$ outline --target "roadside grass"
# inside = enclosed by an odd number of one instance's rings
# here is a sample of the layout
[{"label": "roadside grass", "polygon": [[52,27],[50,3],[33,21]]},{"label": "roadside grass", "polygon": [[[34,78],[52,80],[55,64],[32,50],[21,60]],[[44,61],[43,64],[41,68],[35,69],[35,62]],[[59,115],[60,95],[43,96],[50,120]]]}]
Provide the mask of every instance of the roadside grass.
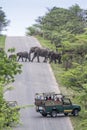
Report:
[{"label": "roadside grass", "polygon": [[70,117],[73,127],[74,130],[87,130],[83,128],[84,127],[82,127],[78,125],[82,122],[83,118],[82,120],[81,116],[73,117],[74,116]]},{"label": "roadside grass", "polygon": [[[61,77],[64,71],[65,71],[63,67],[61,66],[63,65],[57,64],[52,63],[50,64],[52,69],[57,82],[59,86],[60,92],[69,97],[70,97],[71,100],[72,98],[72,102],[77,103],[78,105],[78,103],[77,99],[73,98],[74,92],[74,91],[62,85]],[[79,116],[76,117],[70,116],[70,120],[71,120],[74,130],[82,130],[84,129],[80,126],[78,125],[80,124],[82,119],[81,118],[81,114],[80,112]],[[54,45],[49,42],[51,41],[45,40],[41,37],[37,36],[36,37],[37,39],[43,47],[45,47],[55,50],[55,49]]]},{"label": "roadside grass", "polygon": [[0,48],[3,48],[3,50],[5,46],[5,42],[6,36],[0,36]]}]

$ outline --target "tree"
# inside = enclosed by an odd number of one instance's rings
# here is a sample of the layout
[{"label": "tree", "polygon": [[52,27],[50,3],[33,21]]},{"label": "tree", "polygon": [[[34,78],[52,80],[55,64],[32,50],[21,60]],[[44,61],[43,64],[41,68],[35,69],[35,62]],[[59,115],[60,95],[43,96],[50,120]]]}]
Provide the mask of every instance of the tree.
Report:
[{"label": "tree", "polygon": [[26,35],[40,35],[41,34],[41,30],[36,23],[35,25],[33,25],[29,27],[25,28],[27,29]]},{"label": "tree", "polygon": [[80,124],[79,123],[79,127],[82,126],[83,126],[83,129],[85,130],[87,127],[87,62],[82,65],[80,65],[75,63],[75,68],[69,70],[63,73],[65,74],[62,74],[62,78],[61,79],[64,86],[67,86],[68,89],[72,89],[76,99],[81,105],[82,109],[81,113],[83,114],[80,115],[82,120]]},{"label": "tree", "polygon": [[72,6],[68,9],[61,8],[55,7],[51,8],[53,9],[48,9],[48,11],[44,16],[40,17],[38,17],[36,21],[38,25],[38,28],[39,26],[41,31],[42,29],[43,35],[44,36],[46,36],[45,33],[49,32],[49,35],[52,35],[48,37],[52,38],[50,37],[53,36],[56,32],[59,35],[60,34],[64,31],[70,32],[72,34],[80,34],[84,32],[85,31],[84,29],[86,26],[86,20],[87,14],[87,10],[85,10],[81,9],[79,5],[76,4]]},{"label": "tree", "polygon": [[6,17],[5,13],[2,9],[2,7],[0,7],[0,33],[3,31],[6,26],[8,26],[8,25],[10,21],[6,19]]},{"label": "tree", "polygon": [[34,35],[35,33],[35,29],[32,25],[31,27],[28,27],[27,30],[26,35]]},{"label": "tree", "polygon": [[15,75],[22,72],[21,69],[22,65],[17,62],[13,57],[13,59],[9,59],[7,55],[4,51],[2,48],[0,51],[0,129],[6,128],[5,129],[8,127],[9,129],[12,122],[17,123],[19,122],[20,117],[18,112],[16,108],[11,108],[7,106],[7,102],[4,98],[4,92],[5,92],[10,88],[9,83],[11,83],[15,81]]}]

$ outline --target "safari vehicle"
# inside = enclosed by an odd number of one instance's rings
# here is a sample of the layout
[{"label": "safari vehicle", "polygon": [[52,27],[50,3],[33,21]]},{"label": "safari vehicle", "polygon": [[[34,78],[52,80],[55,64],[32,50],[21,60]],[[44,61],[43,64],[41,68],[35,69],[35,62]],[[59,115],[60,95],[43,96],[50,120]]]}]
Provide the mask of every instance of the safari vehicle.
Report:
[{"label": "safari vehicle", "polygon": [[18,104],[17,101],[7,101],[7,106],[11,107],[15,107],[19,105]]},{"label": "safari vehicle", "polygon": [[60,99],[64,97],[61,93],[58,93],[58,94],[54,92],[49,92],[47,93],[36,93],[35,96],[35,103],[34,103],[37,107],[44,104],[47,100],[55,100],[56,98],[60,98]]},{"label": "safari vehicle", "polygon": [[20,109],[18,106],[18,105],[17,101],[6,101],[7,107],[14,108],[16,108],[17,111],[21,110]]},{"label": "safari vehicle", "polygon": [[76,116],[78,115],[80,110],[81,110],[81,107],[79,105],[73,104],[72,103],[70,99],[68,98],[66,98],[63,96],[59,98],[57,94],[57,98],[49,100],[45,100],[45,101],[41,103],[43,104],[39,104],[37,105],[36,103],[36,111],[40,113],[42,116],[46,117],[48,115],[52,115],[50,116],[55,117],[58,115],[56,114],[62,113],[66,116],[69,114],[73,114],[71,115]]}]

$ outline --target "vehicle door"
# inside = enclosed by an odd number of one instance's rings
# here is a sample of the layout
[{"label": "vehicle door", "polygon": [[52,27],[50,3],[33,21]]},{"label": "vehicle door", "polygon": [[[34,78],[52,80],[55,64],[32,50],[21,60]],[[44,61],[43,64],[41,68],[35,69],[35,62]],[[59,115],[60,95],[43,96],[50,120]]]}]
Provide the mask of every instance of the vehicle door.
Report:
[{"label": "vehicle door", "polygon": [[72,104],[70,100],[71,99],[65,98],[63,100],[63,109],[64,113],[71,113],[72,111]]}]

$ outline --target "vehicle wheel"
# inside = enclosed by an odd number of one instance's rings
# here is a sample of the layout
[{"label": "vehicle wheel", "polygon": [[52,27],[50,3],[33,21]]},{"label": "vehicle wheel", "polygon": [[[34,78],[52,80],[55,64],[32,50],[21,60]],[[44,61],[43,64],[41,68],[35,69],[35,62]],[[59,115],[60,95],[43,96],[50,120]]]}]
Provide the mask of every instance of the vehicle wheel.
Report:
[{"label": "vehicle wheel", "polygon": [[52,117],[56,117],[57,115],[57,111],[52,111],[51,115]]},{"label": "vehicle wheel", "polygon": [[47,115],[47,113],[42,113],[42,116],[46,117]]},{"label": "vehicle wheel", "polygon": [[65,116],[68,116],[68,113],[64,113]]},{"label": "vehicle wheel", "polygon": [[79,112],[78,109],[75,109],[73,112],[73,116],[78,116]]}]

